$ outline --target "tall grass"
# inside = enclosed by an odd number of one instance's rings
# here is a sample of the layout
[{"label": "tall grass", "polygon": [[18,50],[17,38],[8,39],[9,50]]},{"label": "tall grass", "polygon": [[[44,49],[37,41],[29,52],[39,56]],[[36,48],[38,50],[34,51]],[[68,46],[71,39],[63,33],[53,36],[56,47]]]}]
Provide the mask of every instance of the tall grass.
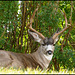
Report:
[{"label": "tall grass", "polygon": [[65,69],[60,69],[59,71],[51,70],[46,69],[48,70],[42,70],[38,68],[34,69],[29,68],[25,69],[22,69],[18,68],[20,69],[10,68],[9,69],[5,68],[1,67],[3,68],[0,68],[0,74],[75,74],[75,69],[71,70],[73,71]]}]

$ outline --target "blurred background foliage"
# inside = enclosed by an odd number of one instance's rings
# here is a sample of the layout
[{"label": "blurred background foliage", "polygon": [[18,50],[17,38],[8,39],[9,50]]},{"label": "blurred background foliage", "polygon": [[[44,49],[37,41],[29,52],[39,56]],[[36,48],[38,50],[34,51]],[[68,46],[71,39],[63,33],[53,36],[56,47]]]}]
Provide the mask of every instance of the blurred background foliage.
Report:
[{"label": "blurred background foliage", "polygon": [[60,67],[72,70],[74,67],[75,69],[75,1],[0,1],[0,50],[4,50],[11,51],[19,53],[31,53],[35,51],[36,51],[39,46],[39,44],[35,42],[29,37],[26,26],[29,21],[32,14],[35,9],[36,9],[37,5],[39,5],[39,9],[36,13],[33,24],[33,28],[34,28],[38,31],[42,33],[45,37],[49,37],[53,35],[52,34],[56,31],[58,27],[62,29],[59,30],[62,30],[65,26],[65,20],[60,10],[58,9],[62,9],[61,10],[66,12],[67,20],[68,18],[68,23],[70,23],[70,19],[69,21],[70,16],[72,16],[71,21],[71,23],[72,27],[71,27],[63,33],[60,37],[60,39],[56,45],[54,55],[52,60],[49,66],[50,70],[54,65],[54,67],[57,71],[58,69],[59,71]]}]

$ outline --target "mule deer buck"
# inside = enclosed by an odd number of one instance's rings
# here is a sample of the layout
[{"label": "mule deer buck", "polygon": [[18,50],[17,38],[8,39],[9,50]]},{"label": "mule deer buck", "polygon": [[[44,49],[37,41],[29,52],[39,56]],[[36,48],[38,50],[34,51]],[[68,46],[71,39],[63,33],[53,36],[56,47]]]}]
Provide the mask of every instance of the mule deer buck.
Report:
[{"label": "mule deer buck", "polygon": [[32,21],[35,15],[35,13],[38,9],[37,7],[35,10],[35,11],[34,10],[32,17],[31,15],[30,23],[26,26],[29,28],[28,33],[33,37],[34,41],[38,42],[39,44],[40,42],[40,46],[36,52],[30,54],[16,53],[10,51],[0,50],[0,67],[7,67],[5,68],[13,67],[20,68],[18,67],[23,68],[27,68],[28,67],[33,68],[37,68],[37,66],[38,66],[43,69],[46,69],[47,68],[49,64],[52,59],[55,46],[55,44],[58,40],[58,35],[62,33],[70,27],[71,26],[66,26],[68,25],[66,15],[64,12],[65,22],[65,28],[61,31],[59,33],[59,29],[57,29],[57,30],[53,35],[53,36],[49,38],[45,37],[40,33],[34,29],[32,27]]}]

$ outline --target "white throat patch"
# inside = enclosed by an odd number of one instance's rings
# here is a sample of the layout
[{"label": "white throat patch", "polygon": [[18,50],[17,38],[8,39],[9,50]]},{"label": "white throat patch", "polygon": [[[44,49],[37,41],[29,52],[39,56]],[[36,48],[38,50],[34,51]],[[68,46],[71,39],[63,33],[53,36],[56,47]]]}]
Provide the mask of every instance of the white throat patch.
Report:
[{"label": "white throat patch", "polygon": [[47,60],[51,61],[53,56],[53,54],[50,55],[46,56],[48,55],[44,55]]}]

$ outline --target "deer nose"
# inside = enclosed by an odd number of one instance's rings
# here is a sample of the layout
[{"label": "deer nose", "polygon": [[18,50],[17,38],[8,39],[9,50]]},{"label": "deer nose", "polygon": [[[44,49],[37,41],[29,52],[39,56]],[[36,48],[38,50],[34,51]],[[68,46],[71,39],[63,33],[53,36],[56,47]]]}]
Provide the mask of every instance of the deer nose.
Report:
[{"label": "deer nose", "polygon": [[48,50],[47,52],[50,56],[53,52],[51,50]]}]

